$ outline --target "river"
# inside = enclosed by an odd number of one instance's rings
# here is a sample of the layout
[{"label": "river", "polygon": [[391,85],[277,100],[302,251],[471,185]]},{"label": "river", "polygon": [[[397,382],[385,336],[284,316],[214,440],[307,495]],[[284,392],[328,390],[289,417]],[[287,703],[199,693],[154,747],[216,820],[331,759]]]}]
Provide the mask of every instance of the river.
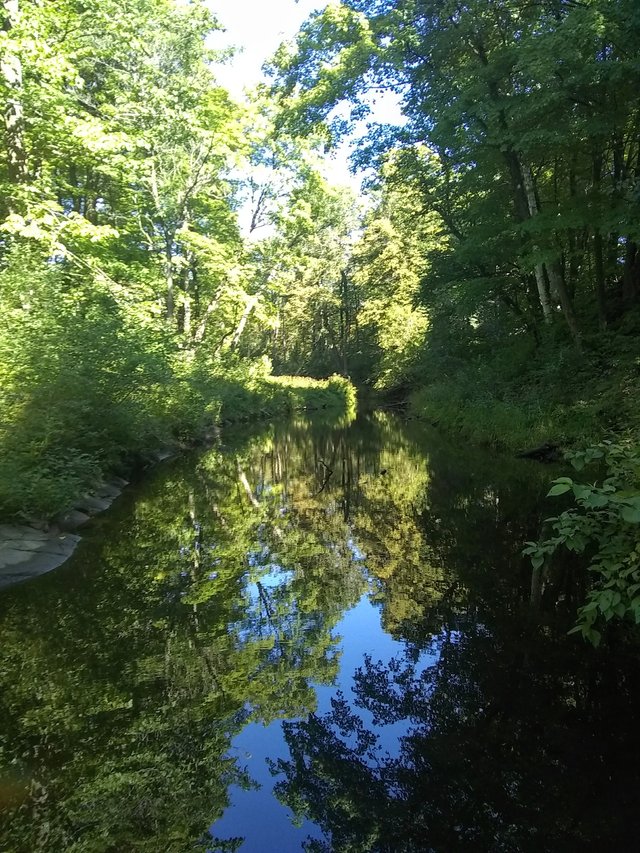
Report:
[{"label": "river", "polygon": [[544,499],[551,473],[543,466],[455,446],[425,426],[378,411],[344,425],[304,418],[224,433],[218,445],[160,466],[92,522],[74,556],[60,569],[0,594],[0,850],[4,853],[179,853],[192,850],[251,853],[406,851],[531,851],[636,850],[640,828],[639,649],[620,631],[597,651],[567,633],[583,592],[581,571],[567,562],[532,592],[531,568],[520,555],[524,542],[536,538],[550,507]]}]

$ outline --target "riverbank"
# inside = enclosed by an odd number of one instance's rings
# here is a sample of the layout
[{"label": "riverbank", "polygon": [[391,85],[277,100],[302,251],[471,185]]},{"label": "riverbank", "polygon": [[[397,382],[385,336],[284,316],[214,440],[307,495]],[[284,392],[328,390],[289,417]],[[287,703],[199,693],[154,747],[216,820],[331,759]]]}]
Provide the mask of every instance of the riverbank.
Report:
[{"label": "riverbank", "polygon": [[343,415],[356,408],[356,391],[349,381],[336,375],[325,380],[270,375],[259,366],[252,370],[243,364],[239,370],[211,376],[195,375],[187,377],[174,376],[159,396],[159,388],[149,392],[144,408],[136,409],[127,401],[112,401],[107,411],[93,411],[79,418],[75,430],[73,420],[64,420],[54,405],[45,442],[42,421],[26,423],[21,434],[17,429],[0,437],[0,520],[45,523],[52,519],[55,525],[71,508],[82,511],[88,500],[99,498],[98,490],[113,477],[125,477],[187,447],[209,440],[216,426],[278,416],[300,410],[327,409]]},{"label": "riverbank", "polygon": [[[115,467],[128,475],[163,461],[190,446],[212,439],[218,424],[230,424],[270,418],[298,411],[326,410],[335,414],[338,420],[355,412],[356,390],[347,379],[337,376],[324,380],[285,376],[262,376],[257,382],[227,386],[223,406],[221,399],[217,423],[204,424],[186,440],[176,438],[159,448],[149,448],[132,455],[125,452]],[[22,523],[0,524],[0,589],[32,578],[57,568],[71,556],[81,538],[76,532],[94,516],[108,508],[129,482],[110,471],[100,471],[101,480],[77,481],[75,495],[69,489],[66,504],[58,506],[51,504],[52,512],[45,517],[21,513]],[[23,472],[23,481],[13,484],[17,491],[26,490],[39,473],[28,469]],[[63,483],[50,482],[51,490],[63,488]],[[9,484],[4,484],[5,497]]]},{"label": "riverbank", "polygon": [[639,432],[640,414],[638,410],[640,349],[637,336],[619,333],[615,335],[598,335],[586,340],[581,352],[567,344],[558,344],[551,350],[541,350],[528,341],[517,342],[458,361],[452,360],[426,372],[435,380],[410,390],[408,408],[411,414],[425,419],[447,432],[460,435],[470,442],[515,452],[549,443],[564,449],[589,446],[607,437]]}]

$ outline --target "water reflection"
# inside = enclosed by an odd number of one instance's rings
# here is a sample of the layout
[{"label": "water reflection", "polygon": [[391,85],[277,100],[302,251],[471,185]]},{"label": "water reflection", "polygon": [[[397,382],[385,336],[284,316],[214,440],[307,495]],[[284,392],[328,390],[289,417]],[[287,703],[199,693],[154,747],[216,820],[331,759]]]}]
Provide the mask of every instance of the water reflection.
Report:
[{"label": "water reflection", "polygon": [[[347,427],[300,420],[224,437],[222,445],[163,469],[119,503],[114,513],[99,519],[71,562],[61,570],[3,595],[0,607],[0,849],[17,853],[39,851],[153,851],[300,850],[307,834],[309,850],[362,851],[595,849],[608,838],[622,849],[636,821],[637,740],[632,698],[638,687],[638,668],[622,637],[617,648],[591,652],[564,636],[576,591],[567,572],[547,585],[540,612],[530,607],[531,578],[518,550],[538,530],[545,469],[454,449],[424,430],[380,413]],[[278,796],[304,828],[268,841],[267,822],[280,827],[288,814],[269,793],[275,783]]]},{"label": "water reflection", "polygon": [[[491,633],[484,628],[442,636],[437,642],[438,662],[428,667],[417,665],[412,649],[386,661],[367,658],[355,677],[352,696],[337,695],[330,712],[283,724],[290,755],[272,764],[280,799],[321,826],[330,842],[310,838],[304,848],[310,851],[508,851],[566,851],[611,849],[629,851],[637,849],[638,811],[637,716],[633,708],[639,687],[637,677],[629,684],[621,672],[607,673],[576,658],[553,671],[560,661],[548,658],[549,644],[542,643],[534,654],[529,643],[522,642],[513,649],[496,649]],[[381,738],[387,726],[403,724],[397,755],[388,755]],[[371,714],[374,724],[362,725],[362,710]]]}]

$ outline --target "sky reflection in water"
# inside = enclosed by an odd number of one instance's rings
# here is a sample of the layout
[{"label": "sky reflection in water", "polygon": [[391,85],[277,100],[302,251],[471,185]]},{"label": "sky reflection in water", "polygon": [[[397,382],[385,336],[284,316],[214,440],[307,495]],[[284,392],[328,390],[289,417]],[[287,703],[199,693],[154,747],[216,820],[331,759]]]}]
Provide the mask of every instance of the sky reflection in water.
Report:
[{"label": "sky reflection in water", "polygon": [[638,827],[638,654],[626,636],[595,653],[565,635],[581,593],[579,575],[572,566],[559,567],[548,580],[539,608],[530,602],[530,573],[519,553],[523,542],[534,537],[547,510],[541,503],[549,473],[542,467],[451,447],[433,432],[381,412],[340,427],[301,419],[223,436],[223,445],[162,467],[95,522],[74,558],[60,570],[0,597],[0,849],[11,853],[145,851],[250,851],[386,851],[519,850],[628,849]]}]

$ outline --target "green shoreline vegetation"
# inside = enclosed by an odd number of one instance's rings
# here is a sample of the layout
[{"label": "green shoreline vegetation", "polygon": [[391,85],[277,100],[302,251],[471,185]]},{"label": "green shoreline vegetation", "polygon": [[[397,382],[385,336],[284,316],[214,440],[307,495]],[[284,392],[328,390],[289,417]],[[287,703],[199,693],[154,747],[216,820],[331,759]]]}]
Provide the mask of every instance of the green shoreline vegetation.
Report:
[{"label": "green shoreline vegetation", "polygon": [[[49,516],[106,473],[165,442],[187,442],[217,423],[327,405],[344,414],[353,403],[354,388],[410,402],[412,412],[465,439],[515,451],[550,442],[601,463],[612,455],[601,445],[619,447],[629,465],[609,469],[587,501],[582,483],[569,486],[578,507],[544,553],[571,548],[599,567],[613,522],[621,549],[596,584],[622,585],[629,602],[595,604],[598,618],[635,614],[635,584],[640,582],[637,520],[640,336],[640,8],[635,0],[443,3],[439,0],[342,0],[312,13],[292,43],[282,45],[267,68],[271,81],[237,104],[215,78],[224,54],[211,51],[209,35],[220,28],[213,1],[101,0],[89,8],[70,0],[44,5],[33,0],[3,0],[0,150],[0,512],[6,516]],[[372,96],[391,90],[404,112],[400,126],[371,124],[354,151],[354,166],[368,170],[362,198],[324,178],[323,158],[370,110]],[[585,540],[568,535],[585,520],[592,526]]]},{"label": "green shoreline vegetation", "polygon": [[638,368],[640,361],[640,348],[637,337],[639,317],[627,318],[626,330],[602,335],[595,332],[579,353],[569,342],[556,342],[543,350],[530,341],[509,342],[465,359],[447,376],[434,372],[439,378],[410,392],[410,412],[425,418],[449,432],[456,432],[473,443],[489,445],[506,451],[521,451],[550,442],[566,450],[584,447],[599,442],[603,436],[637,435],[640,427],[640,410],[638,406]]}]

